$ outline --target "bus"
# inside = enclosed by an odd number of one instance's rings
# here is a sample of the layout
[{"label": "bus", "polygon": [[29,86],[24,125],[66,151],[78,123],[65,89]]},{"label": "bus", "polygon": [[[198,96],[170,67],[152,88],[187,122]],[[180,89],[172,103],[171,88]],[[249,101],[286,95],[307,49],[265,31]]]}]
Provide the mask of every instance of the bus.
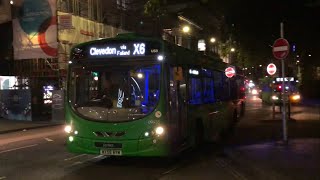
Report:
[{"label": "bus", "polygon": [[189,50],[158,38],[146,37],[130,33],[128,34],[120,34],[113,38],[96,40],[77,45],[72,48],[69,62],[65,110],[66,122],[65,130],[67,134],[67,149],[71,152],[75,153],[96,154],[112,156],[152,156],[156,157],[173,156],[188,148],[197,148],[200,144],[205,142],[216,141],[229,134],[234,127],[239,117],[244,111],[245,105],[244,78],[239,74],[231,78],[227,78],[224,72],[227,65],[220,60],[208,57],[200,53]]}]

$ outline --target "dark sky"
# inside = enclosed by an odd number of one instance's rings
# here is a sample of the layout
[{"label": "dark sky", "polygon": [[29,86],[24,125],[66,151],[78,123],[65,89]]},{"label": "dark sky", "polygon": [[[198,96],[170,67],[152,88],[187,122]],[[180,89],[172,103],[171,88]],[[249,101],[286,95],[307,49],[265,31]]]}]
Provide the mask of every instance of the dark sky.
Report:
[{"label": "dark sky", "polygon": [[297,48],[297,53],[312,53],[319,56],[320,48],[319,50],[320,36],[320,0],[267,0],[226,0],[222,2],[218,2],[217,0],[208,1],[212,9],[217,2],[222,12],[226,14],[228,25],[234,24],[233,32],[235,32],[237,38],[242,46],[258,55],[263,56],[263,58],[272,57],[270,44],[271,46],[275,40],[280,37],[280,22],[284,22],[284,37],[288,40],[291,45],[295,44]]}]

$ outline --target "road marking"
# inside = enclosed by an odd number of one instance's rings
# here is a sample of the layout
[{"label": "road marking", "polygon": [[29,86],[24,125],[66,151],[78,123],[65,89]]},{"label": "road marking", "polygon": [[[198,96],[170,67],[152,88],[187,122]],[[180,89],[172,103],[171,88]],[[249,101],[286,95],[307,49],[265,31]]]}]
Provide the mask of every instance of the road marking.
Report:
[{"label": "road marking", "polygon": [[160,174],[165,175],[166,175],[178,169],[179,167],[180,166],[176,166],[176,167],[171,168],[173,169],[169,169],[169,170],[162,173]]},{"label": "road marking", "polygon": [[236,179],[247,180],[249,180],[246,177],[239,172],[233,168],[224,160],[220,159],[216,159],[216,163],[221,167],[224,168],[230,172]]},{"label": "road marking", "polygon": [[111,156],[99,155],[97,157],[96,155],[93,159],[92,157],[92,161],[94,159],[102,159],[110,157]]},{"label": "road marking", "polygon": [[33,147],[39,145],[37,144],[32,144],[34,145],[30,145],[17,148],[10,149],[2,151],[0,151],[0,154],[13,151],[27,148]]},{"label": "road marking", "polygon": [[0,180],[5,179],[7,178],[5,176],[1,176],[3,177],[0,177]]},{"label": "road marking", "polygon": [[[102,160],[102,159],[110,157],[111,156],[97,155],[99,156],[95,156],[95,157],[84,160],[81,161],[81,160],[74,162],[70,165],[66,166],[66,168],[72,168],[76,166],[92,162],[94,162]],[[65,159],[67,160],[74,159],[84,155],[87,155],[85,154],[81,154],[83,155],[79,155],[71,158]]]},{"label": "road marking", "polygon": [[63,160],[66,161],[67,161],[78,158],[79,157],[85,156],[87,154],[82,154],[69,158]]},{"label": "road marking", "polygon": [[43,138],[49,142],[52,142],[53,140],[49,138]]},{"label": "road marking", "polygon": [[83,164],[83,162],[79,161],[75,162],[70,166],[75,166],[81,164]]}]

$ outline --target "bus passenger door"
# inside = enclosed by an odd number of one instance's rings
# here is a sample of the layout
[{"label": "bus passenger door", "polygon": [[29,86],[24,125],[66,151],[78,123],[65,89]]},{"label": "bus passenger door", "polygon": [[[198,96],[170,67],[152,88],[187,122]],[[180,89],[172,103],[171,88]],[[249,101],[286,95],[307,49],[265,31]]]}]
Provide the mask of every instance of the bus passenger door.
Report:
[{"label": "bus passenger door", "polygon": [[187,108],[187,91],[185,79],[182,67],[171,67],[170,70],[170,118],[172,122],[171,122],[174,128],[174,130],[175,142],[180,145],[184,143],[184,141],[186,141],[188,133]]}]

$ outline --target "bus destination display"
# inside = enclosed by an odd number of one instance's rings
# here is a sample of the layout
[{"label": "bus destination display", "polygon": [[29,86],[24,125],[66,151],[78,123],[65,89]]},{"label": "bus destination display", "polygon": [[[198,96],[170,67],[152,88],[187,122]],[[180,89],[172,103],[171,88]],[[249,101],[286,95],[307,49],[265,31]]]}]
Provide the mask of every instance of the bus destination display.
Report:
[{"label": "bus destination display", "polygon": [[[98,58],[101,57],[122,57],[139,56],[143,56],[147,55],[146,50],[147,50],[146,44],[141,42],[134,42],[132,43],[125,43],[113,44],[94,46],[88,47],[88,54],[92,57]],[[151,52],[147,54],[149,54],[152,52],[150,48],[149,49],[148,49]]]}]

